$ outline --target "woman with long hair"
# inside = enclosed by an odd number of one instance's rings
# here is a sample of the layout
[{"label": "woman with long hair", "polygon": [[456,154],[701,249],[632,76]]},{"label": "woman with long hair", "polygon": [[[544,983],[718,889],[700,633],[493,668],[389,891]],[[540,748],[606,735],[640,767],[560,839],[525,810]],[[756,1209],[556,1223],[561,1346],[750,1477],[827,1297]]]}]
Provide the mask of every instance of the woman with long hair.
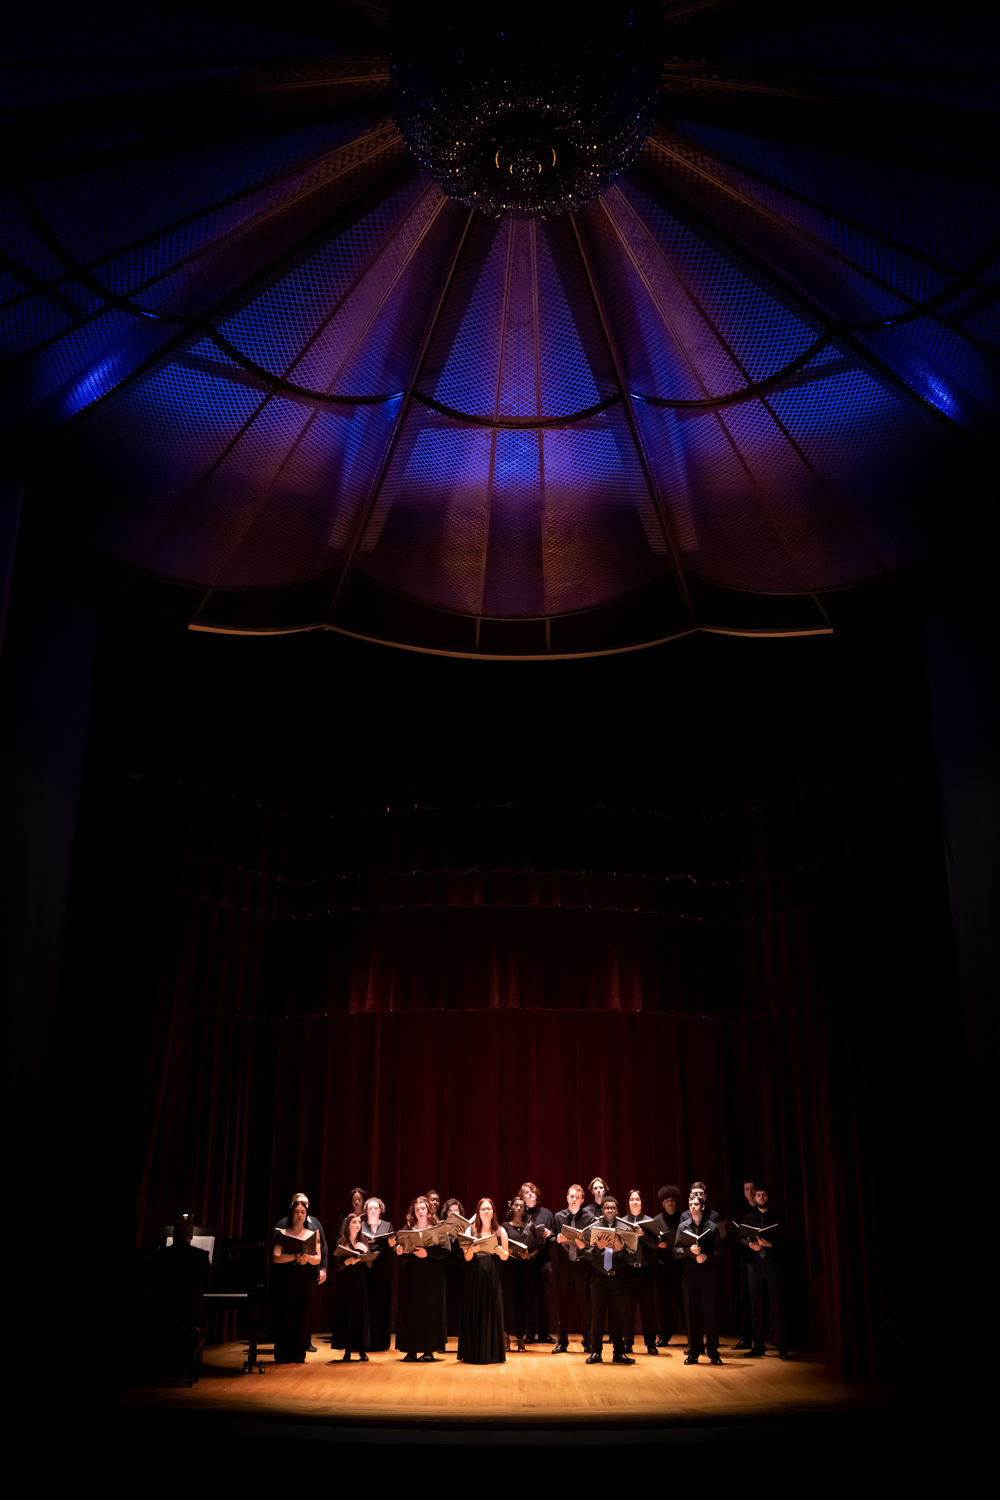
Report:
[{"label": "woman with long hair", "polygon": [[470,1233],[474,1240],[484,1240],[496,1235],[497,1243],[495,1253],[481,1251],[473,1244],[463,1249],[467,1265],[458,1348],[458,1359],[469,1364],[487,1364],[505,1362],[504,1319],[498,1265],[508,1259],[507,1234],[498,1222],[492,1199],[485,1197],[479,1200]]},{"label": "woman with long hair", "polygon": [[360,1215],[352,1214],[344,1217],[336,1247],[350,1251],[348,1255],[334,1257],[337,1265],[336,1298],[333,1334],[331,1340],[332,1348],[344,1348],[343,1361],[351,1361],[353,1351],[361,1361],[368,1362],[367,1350],[370,1346],[368,1289],[364,1266],[361,1262],[367,1248],[362,1232],[362,1220]]},{"label": "woman with long hair", "polygon": [[304,1363],[311,1336],[311,1311],[321,1257],[317,1231],[306,1229],[308,1214],[307,1204],[298,1198],[289,1206],[286,1228],[274,1230],[268,1318],[274,1345],[274,1363]]},{"label": "woman with long hair", "polygon": [[364,1217],[361,1223],[361,1232],[366,1241],[380,1241],[379,1252],[374,1264],[364,1269],[368,1288],[370,1341],[367,1348],[372,1351],[388,1350],[391,1346],[391,1314],[393,1257],[390,1252],[396,1245],[393,1226],[385,1217],[385,1205],[379,1197],[369,1197],[364,1204]]},{"label": "woman with long hair", "polygon": [[[420,1247],[407,1252],[397,1243],[396,1254],[402,1257],[399,1308],[395,1347],[404,1353],[404,1362],[436,1362],[435,1352],[445,1348],[446,1335],[444,1264],[450,1252],[447,1246]],[[406,1216],[406,1228],[422,1230],[437,1225],[438,1219],[432,1213],[426,1197],[420,1196],[412,1202]]]}]

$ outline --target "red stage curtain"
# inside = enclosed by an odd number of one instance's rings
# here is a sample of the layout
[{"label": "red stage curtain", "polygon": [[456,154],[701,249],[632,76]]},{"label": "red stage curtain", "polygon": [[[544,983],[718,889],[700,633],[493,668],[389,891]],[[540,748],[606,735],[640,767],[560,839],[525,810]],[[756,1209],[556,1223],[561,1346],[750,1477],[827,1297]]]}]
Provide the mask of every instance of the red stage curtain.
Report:
[{"label": "red stage curtain", "polygon": [[812,928],[816,874],[844,859],[845,839],[836,804],[824,792],[779,799],[710,819],[602,809],[502,808],[419,809],[351,818],[301,815],[199,790],[181,798],[186,847],[169,915],[173,936],[151,1079],[142,1232],[147,1236],[183,1202],[231,1236],[263,1236],[295,1189],[306,1188],[331,1232],[355,1181],[380,1194],[396,1219],[415,1194],[433,1186],[471,1202],[484,1192],[504,1200],[530,1175],[557,1209],[570,1181],[605,1173],[619,1194],[639,1186],[649,1207],[660,1182],[704,1179],[720,1212],[732,1208],[744,1173],[765,1179],[789,1220],[795,1247],[789,1266],[797,1339],[817,1348],[837,1348],[842,1310],[837,1286],[824,1009]]}]

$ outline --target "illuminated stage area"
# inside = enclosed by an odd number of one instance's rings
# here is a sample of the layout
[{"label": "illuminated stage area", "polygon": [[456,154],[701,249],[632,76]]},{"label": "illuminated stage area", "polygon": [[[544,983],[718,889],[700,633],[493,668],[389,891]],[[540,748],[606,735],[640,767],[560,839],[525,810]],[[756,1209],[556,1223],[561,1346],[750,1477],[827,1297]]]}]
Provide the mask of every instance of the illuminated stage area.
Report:
[{"label": "illuminated stage area", "polygon": [[722,1367],[684,1365],[684,1345],[679,1341],[653,1358],[637,1352],[634,1367],[614,1367],[607,1349],[601,1366],[588,1366],[575,1338],[567,1356],[553,1356],[549,1347],[533,1346],[526,1353],[509,1355],[505,1364],[467,1367],[455,1361],[455,1338],[437,1365],[404,1366],[396,1350],[370,1354],[368,1364],[346,1363],[318,1336],[318,1353],[307,1355],[306,1365],[267,1367],[265,1375],[241,1375],[247,1345],[237,1342],[207,1348],[199,1383],[190,1388],[179,1377],[124,1391],[127,1403],[224,1413],[231,1419],[330,1424],[329,1438],[342,1437],[344,1428],[417,1429],[425,1434],[488,1429],[513,1436],[531,1428],[553,1434],[597,1431],[606,1439],[639,1431],[669,1437],[668,1431],[815,1416],[834,1418],[847,1412],[885,1411],[891,1398],[888,1386],[844,1381],[834,1358],[805,1354],[785,1363],[771,1349],[765,1359],[748,1360],[722,1347]]}]

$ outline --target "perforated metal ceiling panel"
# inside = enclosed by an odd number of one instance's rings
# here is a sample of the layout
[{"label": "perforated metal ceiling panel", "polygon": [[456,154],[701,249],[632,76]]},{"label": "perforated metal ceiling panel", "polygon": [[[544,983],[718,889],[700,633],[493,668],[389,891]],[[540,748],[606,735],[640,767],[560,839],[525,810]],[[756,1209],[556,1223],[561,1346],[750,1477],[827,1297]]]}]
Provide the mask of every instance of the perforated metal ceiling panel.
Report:
[{"label": "perforated metal ceiling panel", "polygon": [[759,631],[827,628],[821,594],[889,575],[946,541],[981,485],[1000,402],[1000,197],[996,182],[997,30],[991,6],[813,6],[808,26],[787,3],[664,3],[659,114],[639,159],[600,197],[575,214],[541,220],[487,218],[446,195],[410,158],[391,114],[391,38],[384,7],[347,1],[297,15],[294,0],[276,24],[156,4],[81,15],[63,4],[26,9],[7,40],[0,339],[8,366],[0,417],[32,505],[75,537],[80,570],[113,561],[128,592],[222,629],[328,625],[431,649],[523,655],[621,648],[702,626]]}]

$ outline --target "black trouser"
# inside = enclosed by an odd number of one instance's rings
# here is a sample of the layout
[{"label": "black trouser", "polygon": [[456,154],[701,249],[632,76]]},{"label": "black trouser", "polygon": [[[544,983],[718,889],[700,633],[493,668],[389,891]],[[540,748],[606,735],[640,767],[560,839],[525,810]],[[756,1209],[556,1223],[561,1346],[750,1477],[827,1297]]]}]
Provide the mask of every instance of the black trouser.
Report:
[{"label": "black trouser", "polygon": [[600,1352],[603,1346],[605,1316],[607,1316],[609,1336],[615,1356],[624,1354],[626,1309],[628,1302],[627,1278],[624,1272],[613,1272],[609,1274],[594,1268],[591,1273],[590,1301],[591,1305],[590,1342],[591,1353]]},{"label": "black trouser", "polygon": [[654,1348],[656,1343],[655,1291],[655,1271],[651,1265],[630,1267],[624,1274],[626,1289],[626,1302],[624,1320],[625,1342],[628,1347],[632,1346],[634,1340],[636,1304],[640,1311],[642,1334],[647,1349]]},{"label": "black trouser", "polygon": [[547,1243],[528,1264],[525,1282],[526,1306],[526,1328],[529,1335],[537,1334],[542,1339],[550,1333],[550,1304],[552,1281],[552,1268]]},{"label": "black trouser", "polygon": [[741,1338],[746,1341],[751,1341],[753,1337],[751,1299],[748,1275],[750,1259],[754,1258],[753,1252],[746,1252],[741,1248],[739,1252],[740,1258],[740,1294]]},{"label": "black trouser", "polygon": [[584,1342],[589,1342],[590,1322],[590,1287],[591,1275],[588,1263],[584,1261],[570,1261],[567,1255],[561,1252],[556,1265],[556,1283],[558,1299],[558,1343],[563,1344],[568,1342],[570,1332],[579,1330]]},{"label": "black trouser", "polygon": [[786,1348],[786,1337],[783,1305],[780,1261],[776,1256],[769,1254],[763,1257],[759,1253],[755,1253],[749,1263],[748,1274],[752,1313],[753,1345],[758,1348],[764,1348],[766,1331],[765,1290],[770,1315],[772,1338],[780,1351]]},{"label": "black trouser", "polygon": [[674,1332],[683,1333],[686,1327],[683,1296],[681,1263],[668,1253],[660,1253],[657,1258],[656,1269],[657,1326],[661,1337],[667,1341]]},{"label": "black trouser", "polygon": [[690,1354],[698,1355],[705,1351],[710,1355],[718,1353],[718,1307],[717,1264],[709,1262],[700,1265],[692,1256],[683,1262],[683,1292]]}]

